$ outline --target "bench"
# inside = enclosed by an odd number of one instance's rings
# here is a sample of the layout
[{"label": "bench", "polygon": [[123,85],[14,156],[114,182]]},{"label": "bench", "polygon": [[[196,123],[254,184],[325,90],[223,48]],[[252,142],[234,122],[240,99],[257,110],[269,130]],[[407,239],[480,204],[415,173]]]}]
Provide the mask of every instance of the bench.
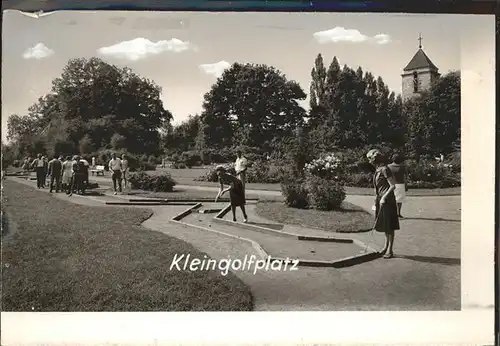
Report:
[{"label": "bench", "polygon": [[104,177],[104,174],[105,170],[103,165],[96,165],[98,166],[94,166],[96,167],[90,170],[93,176],[94,174],[97,175],[102,174]]}]

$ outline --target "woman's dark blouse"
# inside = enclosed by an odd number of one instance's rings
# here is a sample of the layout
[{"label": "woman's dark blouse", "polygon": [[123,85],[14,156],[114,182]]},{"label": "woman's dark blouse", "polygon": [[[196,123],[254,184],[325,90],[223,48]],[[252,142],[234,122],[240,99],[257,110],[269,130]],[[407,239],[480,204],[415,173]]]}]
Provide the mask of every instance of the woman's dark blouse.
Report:
[{"label": "woman's dark blouse", "polygon": [[394,178],[394,176],[392,172],[387,166],[383,166],[383,167],[378,168],[375,173],[373,178],[373,182],[376,192],[377,197],[382,197],[389,190],[390,186],[388,179],[391,177]]},{"label": "woman's dark blouse", "polygon": [[405,182],[406,169],[405,165],[393,163],[388,165],[388,166],[392,172],[396,182],[396,184],[404,184]]},{"label": "woman's dark blouse", "polygon": [[245,197],[243,185],[241,181],[237,178],[232,176],[228,177],[227,176],[223,178],[219,178],[219,182],[223,184],[225,182],[229,183],[230,185],[230,192],[229,190],[231,203],[234,206],[241,206],[245,204]]}]

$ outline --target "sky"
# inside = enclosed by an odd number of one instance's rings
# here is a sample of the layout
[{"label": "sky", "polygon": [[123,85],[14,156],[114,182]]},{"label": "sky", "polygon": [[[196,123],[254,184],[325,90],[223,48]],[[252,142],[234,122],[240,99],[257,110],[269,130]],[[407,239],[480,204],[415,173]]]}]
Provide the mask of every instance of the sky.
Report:
[{"label": "sky", "polygon": [[[442,74],[460,68],[460,27],[468,17],[453,15],[363,14],[329,13],[302,13],[130,12],[109,11],[89,12],[70,11],[58,12],[35,18],[16,11],[5,11],[3,19],[2,51],[2,140],[6,139],[7,118],[11,114],[27,115],[27,110],[37,99],[50,91],[51,81],[59,76],[68,60],[72,58],[97,56],[109,63],[119,66],[128,66],[141,76],[152,79],[162,87],[162,98],[165,108],[172,112],[176,124],[201,111],[203,96],[224,70],[234,62],[269,64],[279,69],[290,79],[296,80],[308,94],[314,60],[319,52],[328,65],[335,55],[342,66],[346,64],[355,69],[359,66],[377,76],[381,76],[393,92],[401,93],[401,73],[418,49],[418,38],[421,33],[423,49]],[[301,103],[307,110],[308,100]]]}]

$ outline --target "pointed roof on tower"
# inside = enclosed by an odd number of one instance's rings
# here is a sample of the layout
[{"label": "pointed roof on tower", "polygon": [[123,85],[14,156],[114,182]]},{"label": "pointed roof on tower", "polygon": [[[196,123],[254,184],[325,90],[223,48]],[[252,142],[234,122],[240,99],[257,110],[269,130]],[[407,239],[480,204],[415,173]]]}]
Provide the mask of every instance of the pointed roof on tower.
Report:
[{"label": "pointed roof on tower", "polygon": [[408,64],[404,69],[404,71],[409,71],[418,69],[427,68],[438,70],[438,69],[429,58],[422,49],[421,41],[423,37],[419,36],[419,49]]}]

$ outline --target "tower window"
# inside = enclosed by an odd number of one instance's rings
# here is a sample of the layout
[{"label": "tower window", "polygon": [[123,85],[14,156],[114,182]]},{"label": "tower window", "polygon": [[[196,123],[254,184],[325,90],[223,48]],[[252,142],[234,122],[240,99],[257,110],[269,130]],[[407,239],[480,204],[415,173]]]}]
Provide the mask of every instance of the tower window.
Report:
[{"label": "tower window", "polygon": [[415,70],[415,72],[413,72],[413,92],[416,93],[419,91],[419,85],[418,74]]}]

